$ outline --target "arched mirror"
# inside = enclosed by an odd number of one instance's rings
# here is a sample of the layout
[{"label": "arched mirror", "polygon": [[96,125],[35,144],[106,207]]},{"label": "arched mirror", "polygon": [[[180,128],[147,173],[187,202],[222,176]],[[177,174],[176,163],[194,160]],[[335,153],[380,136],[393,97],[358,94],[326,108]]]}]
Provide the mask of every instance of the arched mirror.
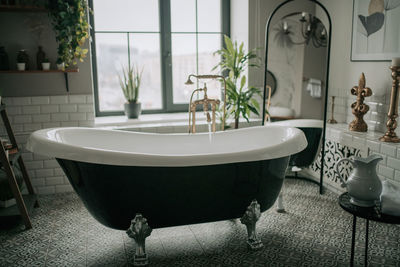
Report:
[{"label": "arched mirror", "polygon": [[[321,193],[323,188],[325,128],[329,75],[329,62],[331,27],[329,14],[323,5],[315,0],[288,0],[283,2],[271,13],[266,26],[266,39],[264,81],[264,88],[272,85],[272,79],[269,74],[274,73],[274,83],[276,87],[270,99],[268,99],[269,93],[264,89],[264,103],[267,99],[269,105],[268,110],[269,114],[267,118],[273,123],[300,128],[305,134],[309,145],[304,151],[291,157],[289,166],[296,177],[301,174],[301,170],[306,169],[318,174],[311,177],[305,177],[319,184]],[[265,115],[264,111],[263,123],[270,123],[264,121]]]}]

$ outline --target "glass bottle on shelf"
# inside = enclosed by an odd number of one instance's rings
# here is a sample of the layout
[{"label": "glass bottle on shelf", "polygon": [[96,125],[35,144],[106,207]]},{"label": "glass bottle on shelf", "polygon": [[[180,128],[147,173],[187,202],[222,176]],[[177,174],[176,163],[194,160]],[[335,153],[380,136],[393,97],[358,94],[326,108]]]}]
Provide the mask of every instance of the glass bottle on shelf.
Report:
[{"label": "glass bottle on shelf", "polygon": [[0,70],[9,70],[9,59],[8,55],[5,50],[4,46],[1,46],[0,49]]},{"label": "glass bottle on shelf", "polygon": [[42,70],[42,64],[44,61],[46,57],[45,52],[43,51],[41,46],[39,46],[38,49],[38,51],[36,55],[37,68],[38,70]]}]

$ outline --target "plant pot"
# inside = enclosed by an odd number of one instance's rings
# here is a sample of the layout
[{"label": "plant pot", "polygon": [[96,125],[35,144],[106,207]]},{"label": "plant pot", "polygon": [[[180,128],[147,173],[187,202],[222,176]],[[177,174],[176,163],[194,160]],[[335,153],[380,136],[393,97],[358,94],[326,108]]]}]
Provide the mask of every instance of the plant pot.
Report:
[{"label": "plant pot", "polygon": [[46,71],[50,70],[50,62],[43,62],[41,63],[42,67],[42,70]]},{"label": "plant pot", "polygon": [[65,69],[65,63],[63,62],[64,63],[57,64],[57,69],[60,70],[64,71]]},{"label": "plant pot", "polygon": [[141,112],[141,103],[128,102],[130,103],[124,103],[125,115],[129,118],[138,118]]},{"label": "plant pot", "polygon": [[24,63],[17,63],[17,69],[20,71],[24,71],[26,66],[26,64]]}]

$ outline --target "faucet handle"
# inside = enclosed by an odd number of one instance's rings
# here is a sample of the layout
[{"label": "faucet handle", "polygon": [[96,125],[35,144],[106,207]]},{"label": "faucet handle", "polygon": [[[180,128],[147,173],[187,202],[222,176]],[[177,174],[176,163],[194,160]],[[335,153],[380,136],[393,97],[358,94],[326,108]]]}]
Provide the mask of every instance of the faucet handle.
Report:
[{"label": "faucet handle", "polygon": [[211,118],[210,113],[208,111],[206,112],[207,120],[208,123],[212,121]]}]

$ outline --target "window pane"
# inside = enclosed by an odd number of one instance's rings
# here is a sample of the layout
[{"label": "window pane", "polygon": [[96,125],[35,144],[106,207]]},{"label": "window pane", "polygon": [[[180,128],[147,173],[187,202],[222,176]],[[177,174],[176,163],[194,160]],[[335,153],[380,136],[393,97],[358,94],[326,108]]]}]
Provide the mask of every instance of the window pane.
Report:
[{"label": "window pane", "polygon": [[221,32],[222,27],[221,26],[221,0],[197,0],[198,23],[198,32]]},{"label": "window pane", "polygon": [[112,0],[114,1],[106,0],[94,0],[93,5],[96,31],[159,31],[159,15],[158,0]]},{"label": "window pane", "polygon": [[[220,61],[220,56],[213,53],[220,49],[221,49],[221,34],[198,34],[198,74],[221,74],[219,69],[212,70],[214,66],[216,66]],[[220,99],[221,91],[221,82],[214,80],[207,81],[208,95],[211,98],[215,98]]]},{"label": "window pane", "polygon": [[142,79],[139,94],[139,99],[142,104],[142,109],[162,109],[162,94],[161,90],[162,84],[161,80],[160,51],[160,45],[159,34],[138,34],[130,34],[130,46],[131,64],[135,64],[139,69],[143,69]]},{"label": "window pane", "polygon": [[171,0],[170,4],[171,8],[171,32],[196,32],[196,4],[195,0]]},{"label": "window pane", "polygon": [[190,99],[190,93],[195,89],[195,85],[185,85],[185,83],[189,74],[196,74],[196,34],[171,34],[172,56],[172,62],[173,84],[173,103],[188,103]]},{"label": "window pane", "polygon": [[96,50],[98,89],[99,99],[99,107],[101,111],[122,110],[125,100],[118,80],[118,76],[121,72],[123,66],[127,66],[128,62],[127,34],[111,33],[96,33]]}]

